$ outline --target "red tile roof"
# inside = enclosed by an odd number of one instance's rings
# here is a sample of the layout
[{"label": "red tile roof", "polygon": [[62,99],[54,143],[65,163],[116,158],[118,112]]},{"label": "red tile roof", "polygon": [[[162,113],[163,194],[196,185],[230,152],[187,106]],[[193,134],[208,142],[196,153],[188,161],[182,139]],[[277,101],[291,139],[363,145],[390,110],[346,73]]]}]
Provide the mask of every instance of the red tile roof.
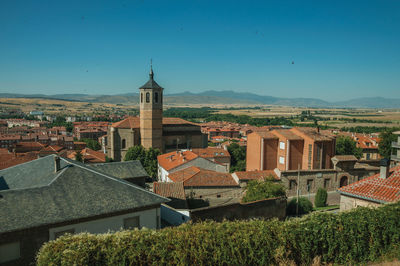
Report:
[{"label": "red tile roof", "polygon": [[192,153],[193,152],[201,157],[206,158],[211,158],[226,157],[230,157],[230,155],[228,151],[222,148],[217,148],[210,147],[206,148],[192,149]]},{"label": "red tile roof", "polygon": [[222,173],[203,169],[195,166],[192,166],[173,173],[168,176],[173,182],[183,182],[184,187],[224,187],[228,186],[230,187],[235,186],[239,186],[238,185],[230,173]]},{"label": "red tile roof", "polygon": [[137,117],[130,116],[125,119],[118,122],[112,124],[111,126],[115,128],[140,128],[140,119],[141,118]]},{"label": "red tile roof", "polygon": [[373,201],[382,202],[395,202],[400,200],[400,166],[391,169],[389,177],[385,179],[381,178],[379,173],[338,189],[341,194],[347,195]]},{"label": "red tile roof", "polygon": [[163,168],[168,171],[188,162],[198,157],[200,157],[199,156],[191,151],[182,151],[177,152],[176,151],[172,152],[160,155],[157,158],[159,165]]},{"label": "red tile roof", "polygon": [[235,172],[235,173],[239,180],[243,181],[246,180],[262,180],[266,178],[266,177],[273,176],[276,180],[280,180],[279,178],[273,170],[265,170],[263,171],[243,171]]},{"label": "red tile roof", "polygon": [[[85,164],[86,163],[105,163],[106,161],[106,156],[103,152],[97,151],[95,151],[89,148],[86,148],[81,151]],[[74,160],[76,155],[76,151],[75,151],[68,154],[67,157]]]},{"label": "red tile roof", "polygon": [[15,157],[9,158],[7,160],[3,161],[4,158],[0,160],[0,170],[7,168],[27,162],[37,159],[37,154],[33,153],[26,153],[26,154]]},{"label": "red tile roof", "polygon": [[[140,128],[140,118],[138,117],[134,117],[130,116],[125,119],[118,122],[112,124],[111,126],[115,128]],[[165,125],[182,125],[186,124],[193,125],[198,125],[198,124],[190,122],[180,118],[164,117],[162,121],[164,126]]]},{"label": "red tile roof", "polygon": [[153,192],[161,196],[171,198],[186,200],[185,190],[184,189],[183,182],[154,182],[153,185]]}]

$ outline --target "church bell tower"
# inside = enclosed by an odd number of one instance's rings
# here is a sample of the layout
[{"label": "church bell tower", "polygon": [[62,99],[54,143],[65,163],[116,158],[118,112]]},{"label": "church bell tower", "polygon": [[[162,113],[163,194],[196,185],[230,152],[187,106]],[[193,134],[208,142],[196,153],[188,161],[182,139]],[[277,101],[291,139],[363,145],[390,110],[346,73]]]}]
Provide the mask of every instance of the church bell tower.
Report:
[{"label": "church bell tower", "polygon": [[141,145],[145,148],[150,148],[150,147],[159,149],[161,151],[163,150],[162,131],[163,105],[163,88],[157,84],[154,80],[154,75],[151,63],[149,78],[148,82],[139,88],[140,92],[140,125]]}]

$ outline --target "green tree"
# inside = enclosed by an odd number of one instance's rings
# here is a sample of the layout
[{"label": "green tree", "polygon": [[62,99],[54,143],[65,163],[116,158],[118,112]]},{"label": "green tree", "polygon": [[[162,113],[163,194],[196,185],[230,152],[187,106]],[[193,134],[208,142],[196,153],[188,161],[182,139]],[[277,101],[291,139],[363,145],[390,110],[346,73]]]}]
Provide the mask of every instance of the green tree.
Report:
[{"label": "green tree", "polygon": [[83,156],[81,152],[82,151],[77,150],[79,151],[76,151],[75,158],[76,161],[83,162]]},{"label": "green tree", "polygon": [[380,139],[379,146],[378,150],[380,155],[384,158],[390,158],[390,155],[393,153],[392,142],[396,141],[396,135],[393,134],[394,130],[395,129],[388,129],[380,133],[379,137]]},{"label": "green tree", "polygon": [[158,149],[148,148],[150,149],[146,150],[145,157],[144,165],[145,169],[151,178],[152,177],[153,179],[157,179],[158,171],[158,165],[157,156],[162,154],[161,153]]},{"label": "green tree", "polygon": [[158,169],[158,165],[157,156],[161,154],[161,152],[157,149],[150,148],[146,150],[143,146],[139,145],[129,148],[125,156],[124,161],[137,160],[139,160],[145,169],[149,176],[156,180],[157,177]]},{"label": "green tree", "polygon": [[[311,201],[304,197],[300,197],[299,199],[298,206],[298,213],[299,215],[304,214],[306,214],[312,211],[313,207]],[[288,204],[287,209],[287,214],[290,215],[296,215],[297,205],[297,198],[293,198]]]},{"label": "green tree", "polygon": [[101,145],[95,140],[86,138],[82,138],[84,139],[81,139],[81,141],[85,142],[87,147],[91,149],[96,151],[101,149]]},{"label": "green tree", "polygon": [[233,143],[228,146],[228,152],[230,153],[231,157],[231,163],[230,172],[241,171],[245,171],[246,165],[246,147],[242,146],[241,146],[237,143]]},{"label": "green tree", "polygon": [[317,192],[315,197],[315,201],[314,203],[315,207],[324,207],[326,206],[327,198],[327,191],[325,189],[321,188],[319,188]]},{"label": "green tree", "polygon": [[246,188],[246,191],[244,196],[242,199],[243,202],[249,202],[266,199],[270,198],[281,197],[286,195],[285,188],[280,182],[275,180],[274,177],[270,176],[263,181],[255,180],[249,182]]},{"label": "green tree", "polygon": [[358,159],[362,157],[362,149],[357,147],[356,144],[356,143],[351,137],[347,136],[339,136],[336,140],[336,154],[339,155],[353,155]]}]

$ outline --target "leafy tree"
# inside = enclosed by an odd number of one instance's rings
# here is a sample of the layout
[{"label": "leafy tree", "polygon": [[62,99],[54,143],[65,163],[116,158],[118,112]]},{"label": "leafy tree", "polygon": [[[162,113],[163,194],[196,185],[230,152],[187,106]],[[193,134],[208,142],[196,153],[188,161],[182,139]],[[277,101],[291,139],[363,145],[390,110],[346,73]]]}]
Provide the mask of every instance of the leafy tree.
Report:
[{"label": "leafy tree", "polygon": [[95,140],[86,138],[82,138],[84,139],[81,139],[81,141],[85,142],[87,147],[91,149],[96,151],[101,149],[101,145]]},{"label": "leafy tree", "polygon": [[150,148],[146,150],[143,146],[139,145],[129,148],[125,156],[124,161],[137,160],[139,160],[146,171],[149,175],[151,178],[156,179],[157,177],[158,169],[158,165],[157,156],[161,154],[161,152],[157,149]]},{"label": "leafy tree", "polygon": [[[306,214],[312,211],[313,207],[312,203],[308,199],[304,197],[300,197],[299,199],[298,208],[298,213],[299,215],[304,214]],[[290,215],[296,215],[297,205],[297,198],[293,198],[288,204],[287,209],[287,214]]]},{"label": "leafy tree", "polygon": [[315,197],[315,201],[314,203],[315,207],[324,207],[326,206],[327,198],[327,191],[325,189],[321,188],[319,188],[317,192]]},{"label": "leafy tree", "polygon": [[245,171],[246,165],[246,147],[242,146],[241,146],[237,143],[233,143],[228,146],[228,152],[230,153],[231,157],[231,166],[230,170],[231,172],[240,171]]},{"label": "leafy tree", "polygon": [[396,135],[393,134],[394,130],[395,129],[388,129],[380,133],[379,137],[380,137],[379,147],[378,150],[380,155],[384,158],[390,158],[390,155],[393,153],[392,142],[396,141]]},{"label": "leafy tree", "polygon": [[139,145],[135,145],[137,146],[130,147],[125,155],[124,160],[125,161],[135,160],[139,160],[143,166],[145,160],[146,152],[143,146]]},{"label": "leafy tree", "polygon": [[76,151],[75,158],[76,161],[83,162],[83,156],[81,152],[82,151],[77,150],[79,151]]},{"label": "leafy tree", "polygon": [[246,191],[244,196],[242,199],[243,202],[249,202],[266,199],[285,196],[286,194],[284,186],[279,182],[275,180],[271,175],[262,181],[254,180],[249,182],[246,188]]},{"label": "leafy tree", "polygon": [[339,136],[336,140],[336,154],[339,155],[353,155],[358,159],[362,157],[362,149],[357,147],[356,144],[356,143],[351,137],[347,136]]}]

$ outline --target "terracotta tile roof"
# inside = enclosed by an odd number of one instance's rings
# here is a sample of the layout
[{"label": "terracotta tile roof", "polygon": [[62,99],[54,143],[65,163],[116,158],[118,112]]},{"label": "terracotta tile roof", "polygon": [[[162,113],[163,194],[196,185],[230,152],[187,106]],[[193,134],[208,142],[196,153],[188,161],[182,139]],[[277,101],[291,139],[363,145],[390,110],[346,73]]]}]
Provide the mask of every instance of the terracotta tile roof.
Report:
[{"label": "terracotta tile roof", "polygon": [[184,189],[183,182],[154,182],[153,185],[153,192],[159,195],[164,197],[171,198],[186,200],[185,190]]},{"label": "terracotta tile roof", "polygon": [[272,131],[259,130],[255,130],[257,131],[252,131],[254,132],[250,134],[256,134],[265,139],[275,139],[279,138],[274,134],[270,132]]},{"label": "terracotta tile roof", "polygon": [[329,141],[335,138],[335,136],[333,133],[329,133],[325,131],[324,132],[320,131],[317,130],[319,129],[308,127],[295,127],[289,130],[293,132],[293,133],[299,135],[304,138],[309,138],[315,141]]},{"label": "terracotta tile roof", "polygon": [[282,138],[282,137],[289,140],[302,140],[303,138],[297,135],[291,131],[287,129],[275,129],[270,132],[278,137]]},{"label": "terracotta tile roof", "polygon": [[113,123],[111,126],[115,128],[140,128],[140,119],[141,118],[137,117],[130,116],[125,119],[118,122]]},{"label": "terracotta tile roof", "polygon": [[163,117],[163,125],[169,125],[186,124],[195,125],[199,126],[199,124],[198,124],[184,120],[185,119],[170,117]]},{"label": "terracotta tile roof", "polygon": [[[105,163],[106,161],[106,156],[103,152],[95,151],[89,148],[86,148],[81,151],[85,163]],[[73,151],[73,152],[68,153],[67,158],[75,160],[76,152],[77,151]]]},{"label": "terracotta tile roof", "polygon": [[220,148],[217,148],[210,147],[206,148],[192,149],[192,153],[193,152],[201,157],[205,158],[209,158],[226,157],[230,157],[230,155],[228,151],[224,149]]},{"label": "terracotta tile roof", "polygon": [[353,137],[356,139],[357,143],[357,147],[359,147],[363,149],[378,149],[378,143],[377,138],[374,138],[361,135],[358,134]]},{"label": "terracotta tile roof", "polygon": [[331,159],[335,160],[342,161],[357,161],[357,158],[353,155],[336,155]]},{"label": "terracotta tile roof", "polygon": [[22,156],[21,155],[16,157],[9,158],[9,159],[4,161],[2,158],[0,161],[0,170],[4,169],[21,164],[27,162],[37,159],[37,154],[31,153],[27,153]]},{"label": "terracotta tile roof", "polygon": [[176,151],[172,152],[160,155],[157,158],[159,165],[163,168],[168,171],[188,162],[198,157],[200,157],[199,156],[191,151],[182,151],[177,152]]},{"label": "terracotta tile roof", "polygon": [[183,182],[184,187],[215,187],[238,186],[238,185],[230,173],[222,173],[203,169],[195,166],[192,166],[173,173],[168,176],[173,182]]},{"label": "terracotta tile roof", "polygon": [[[134,117],[130,116],[125,119],[118,122],[112,124],[111,126],[115,128],[140,128],[140,118],[138,117]],[[185,120],[180,118],[167,117],[163,117],[163,125],[182,125],[186,124],[190,125],[194,125],[198,126],[198,124],[191,122]]]},{"label": "terracotta tile roof", "polygon": [[55,145],[52,145],[48,146],[42,149],[41,152],[43,151],[47,152],[45,151],[54,152],[58,152],[62,150],[63,149],[64,149],[63,147]]},{"label": "terracotta tile roof", "polygon": [[381,178],[379,173],[356,182],[338,189],[341,194],[348,195],[368,200],[375,201],[383,203],[388,202],[395,202],[400,200],[400,166],[391,169],[389,177],[385,179]]},{"label": "terracotta tile roof", "polygon": [[46,147],[46,145],[39,142],[20,142],[17,144],[16,145],[17,150],[19,148],[42,148]]},{"label": "terracotta tile roof", "polygon": [[243,181],[246,180],[263,180],[263,179],[272,175],[276,180],[280,180],[279,178],[273,170],[266,170],[262,171],[243,171],[235,172],[235,173],[239,180]]}]

